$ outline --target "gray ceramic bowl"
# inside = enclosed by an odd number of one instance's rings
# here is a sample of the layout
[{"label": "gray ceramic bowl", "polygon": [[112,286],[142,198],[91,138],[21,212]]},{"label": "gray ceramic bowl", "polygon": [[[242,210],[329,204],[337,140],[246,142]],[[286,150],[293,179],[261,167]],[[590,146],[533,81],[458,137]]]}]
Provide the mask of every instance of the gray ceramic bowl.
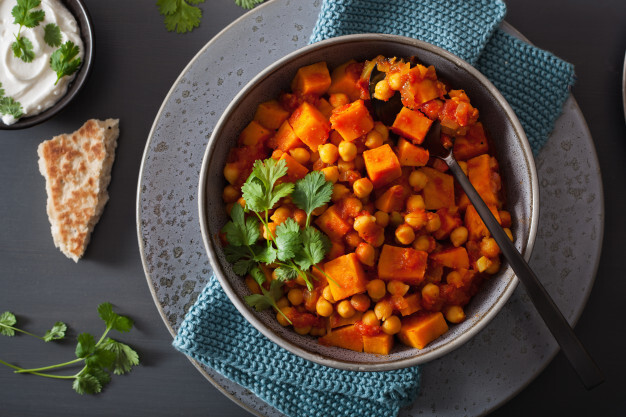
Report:
[{"label": "gray ceramic bowl", "polygon": [[421,350],[410,348],[397,343],[392,353],[386,356],[355,352],[338,348],[321,346],[313,337],[297,335],[292,329],[280,327],[271,309],[258,313],[245,304],[243,297],[250,293],[243,279],[233,273],[229,263],[225,260],[222,247],[217,236],[220,230],[228,220],[221,197],[225,182],[222,171],[230,148],[235,145],[239,133],[253,117],[257,104],[276,97],[281,90],[286,90],[299,67],[325,60],[331,69],[352,58],[359,60],[370,59],[378,55],[406,57],[415,55],[424,63],[434,65],[439,76],[449,81],[453,87],[464,89],[480,112],[480,118],[493,141],[503,180],[507,202],[507,209],[511,212],[516,247],[529,259],[537,230],[539,204],[537,176],[532,153],[523,130],[513,111],[502,96],[488,80],[463,60],[433,45],[404,37],[375,34],[363,34],[335,38],[305,47],[284,57],[251,80],[232,101],[216,125],[208,144],[201,169],[199,187],[199,204],[201,228],[205,246],[214,271],[229,299],[251,324],[272,341],[295,354],[320,364],[342,369],[364,371],[376,371],[396,369],[427,362],[454,350],[475,336],[498,312],[512,294],[518,282],[511,269],[507,264],[487,282],[466,308],[467,321],[450,327],[448,332]]},{"label": "gray ceramic bowl", "polygon": [[69,85],[66,94],[57,102],[53,106],[38,114],[20,119],[15,123],[11,125],[6,125],[0,121],[0,129],[5,130],[13,130],[27,128],[43,122],[49,119],[58,113],[67,106],[78,93],[86,81],[91,71],[94,58],[94,50],[95,40],[92,21],[88,11],[82,0],[61,0],[61,3],[70,11],[77,21],[84,46],[84,54],[83,61],[75,77]]}]

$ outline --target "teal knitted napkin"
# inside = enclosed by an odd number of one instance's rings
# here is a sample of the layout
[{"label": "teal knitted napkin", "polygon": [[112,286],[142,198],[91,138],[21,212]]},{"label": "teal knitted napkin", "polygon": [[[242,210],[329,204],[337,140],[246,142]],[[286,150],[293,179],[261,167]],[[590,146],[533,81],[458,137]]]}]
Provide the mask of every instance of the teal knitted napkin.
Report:
[{"label": "teal knitted napkin", "polygon": [[[534,152],[538,152],[549,134],[573,83],[573,67],[549,53],[529,45],[503,32],[498,27],[506,12],[504,4],[496,0],[325,0],[311,38],[311,42],[346,34],[371,32],[397,34],[417,38],[444,48],[473,64],[495,84],[515,110],[527,134]],[[293,355],[268,340],[245,320],[228,299],[214,276],[207,285],[186,316],[173,343],[174,347],[251,391],[265,401],[288,416],[317,417],[390,417],[398,415],[400,408],[413,402],[420,385],[420,368],[414,367],[395,371],[364,373],[337,370],[318,365]]]},{"label": "teal knitted napkin", "polygon": [[573,65],[560,59],[549,52],[542,50],[508,34],[498,27],[506,12],[505,2],[495,0],[324,0],[319,18],[310,39],[311,43],[337,36],[359,33],[382,33],[406,36],[433,44],[451,52],[473,65],[495,85],[512,107],[524,129],[535,156],[547,140],[575,81]]}]

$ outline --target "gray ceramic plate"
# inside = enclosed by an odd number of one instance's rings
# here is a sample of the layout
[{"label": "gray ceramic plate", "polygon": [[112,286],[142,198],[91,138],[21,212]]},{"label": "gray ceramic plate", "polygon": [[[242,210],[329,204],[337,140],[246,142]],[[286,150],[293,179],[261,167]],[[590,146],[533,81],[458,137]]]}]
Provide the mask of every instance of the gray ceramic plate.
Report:
[{"label": "gray ceramic plate", "polygon": [[284,328],[277,322],[273,311],[255,312],[242,299],[250,293],[242,278],[233,273],[230,265],[225,259],[223,249],[218,237],[221,229],[228,220],[220,195],[227,182],[222,178],[223,168],[229,152],[240,133],[253,117],[258,104],[278,96],[281,91],[287,89],[298,68],[321,61],[326,61],[330,69],[345,63],[348,56],[360,61],[380,55],[409,57],[415,56],[426,65],[434,65],[440,78],[450,82],[453,88],[463,88],[481,113],[481,119],[491,136],[498,139],[494,146],[503,179],[507,208],[515,221],[513,232],[517,249],[529,259],[536,234],[539,213],[538,182],[531,150],[523,130],[512,109],[493,85],[481,74],[461,59],[435,46],[405,37],[378,34],[366,34],[337,37],[305,47],[277,61],[253,79],[248,86],[244,87],[226,109],[217,124],[208,145],[200,175],[199,196],[200,225],[212,268],[230,299],[244,317],[270,340],[297,355],[319,364],[347,370],[374,371],[397,369],[427,362],[452,351],[468,341],[491,321],[513,293],[518,282],[510,266],[503,267],[501,271],[485,282],[480,291],[465,308],[468,319],[455,326],[423,349],[417,350],[398,343],[389,355],[377,355],[320,345],[314,337],[297,335],[291,328]]},{"label": "gray ceramic plate", "polygon": [[[204,286],[211,271],[198,226],[197,199],[197,181],[203,154],[212,130],[224,109],[240,88],[272,62],[305,45],[315,22],[321,2],[316,0],[297,1],[273,0],[247,14],[228,27],[201,50],[173,86],[156,119],[147,144],[141,170],[137,206],[138,235],[147,279],[157,307],[173,336],[186,313]],[[603,198],[599,167],[592,140],[583,117],[574,99],[570,97],[551,137],[536,161],[540,187],[541,203],[539,230],[530,263],[570,322],[574,323],[581,313],[592,287],[601,247],[603,228]],[[449,355],[424,365],[422,391],[416,402],[402,411],[401,416],[478,416],[493,410],[521,390],[539,374],[557,352],[557,347],[520,286],[495,319],[474,339]],[[248,391],[211,370],[194,363],[205,377],[226,395],[255,415],[276,416],[282,415]],[[505,29],[515,32],[510,26],[504,24]]]}]

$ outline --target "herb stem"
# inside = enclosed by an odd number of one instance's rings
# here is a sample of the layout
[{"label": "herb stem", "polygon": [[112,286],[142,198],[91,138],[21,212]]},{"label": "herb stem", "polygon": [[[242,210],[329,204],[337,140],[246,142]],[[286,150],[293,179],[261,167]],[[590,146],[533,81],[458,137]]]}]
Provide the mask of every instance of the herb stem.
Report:
[{"label": "herb stem", "polygon": [[44,338],[36,335],[32,333],[26,331],[15,327],[3,324],[0,324],[1,327],[4,327],[19,332],[32,336],[41,340],[44,340]]},{"label": "herb stem", "polygon": [[21,368],[15,372],[17,373],[34,373],[40,371],[58,368],[67,366],[76,363],[83,361],[83,358],[79,358],[66,362],[48,366],[37,368],[31,368],[29,369]]}]

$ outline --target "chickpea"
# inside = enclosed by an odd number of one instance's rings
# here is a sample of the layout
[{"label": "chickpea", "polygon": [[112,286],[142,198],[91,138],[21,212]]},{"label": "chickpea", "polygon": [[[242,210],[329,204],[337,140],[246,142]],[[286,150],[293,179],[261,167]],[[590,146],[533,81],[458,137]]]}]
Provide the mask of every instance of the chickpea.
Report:
[{"label": "chickpea", "polygon": [[377,130],[373,129],[366,135],[365,146],[370,149],[371,149],[379,147],[383,145],[384,141],[383,135]]},{"label": "chickpea", "polygon": [[399,72],[395,72],[387,75],[387,79],[389,86],[392,90],[399,91],[402,86],[402,77],[400,73]]},{"label": "chickpea", "polygon": [[423,210],[417,210],[407,213],[404,217],[404,222],[408,225],[412,227],[413,229],[418,230],[425,226],[427,222],[427,213]]},{"label": "chickpea", "polygon": [[307,223],[306,222],[307,215],[305,211],[301,209],[295,209],[293,213],[293,219],[297,222],[299,226],[303,226]]},{"label": "chickpea", "polygon": [[436,213],[428,213],[429,218],[426,224],[426,230],[430,233],[437,231],[441,226],[441,220],[438,214]]},{"label": "chickpea", "polygon": [[430,283],[425,285],[422,289],[421,294],[422,292],[422,297],[425,298],[432,300],[437,300],[439,297],[440,291],[439,286],[438,286],[434,284]]},{"label": "chickpea", "polygon": [[446,277],[446,282],[449,284],[454,286],[458,288],[462,287],[464,284],[462,275],[457,271],[452,270],[454,271],[449,272]]},{"label": "chickpea", "polygon": [[236,202],[239,197],[241,196],[241,192],[237,188],[232,185],[229,184],[224,188],[222,198],[223,196],[223,201],[226,203],[232,203]]},{"label": "chickpea", "polygon": [[331,291],[330,286],[326,286],[323,290],[322,295],[323,298],[332,303],[336,302],[335,301]]},{"label": "chickpea", "polygon": [[295,148],[290,150],[289,152],[292,157],[298,162],[303,165],[307,163],[310,159],[310,153],[304,148],[299,147],[301,148]]},{"label": "chickpea", "polygon": [[389,130],[382,122],[378,121],[377,120],[374,124],[374,130],[378,131],[382,136],[383,138],[383,142],[387,141],[389,138]]},{"label": "chickpea", "polygon": [[476,265],[479,272],[484,272],[492,265],[492,261],[487,257],[486,256],[482,256],[476,261]]},{"label": "chickpea", "polygon": [[506,228],[510,228],[510,227],[512,223],[511,216],[510,212],[506,211],[499,211],[498,213],[499,215],[502,227]]},{"label": "chickpea", "polygon": [[316,310],[317,314],[323,317],[329,317],[333,312],[333,307],[331,303],[329,301],[322,297],[320,297],[317,302],[316,305]]},{"label": "chickpea", "polygon": [[223,172],[224,176],[229,183],[233,184],[237,181],[240,174],[240,170],[239,169],[235,163],[227,163],[224,168]]},{"label": "chickpea", "polygon": [[504,231],[507,235],[512,242],[514,240],[512,232],[509,228],[505,228],[503,229]]},{"label": "chickpea", "polygon": [[261,294],[262,292],[259,285],[250,274],[245,277],[245,283],[250,290],[253,294]]},{"label": "chickpea", "polygon": [[278,312],[276,313],[276,317],[279,324],[284,327],[291,325],[285,316],[289,317],[290,314],[294,311],[294,307],[285,307],[279,310],[283,313]]},{"label": "chickpea", "polygon": [[367,295],[363,294],[356,294],[351,297],[350,302],[353,307],[356,311],[363,312],[367,311],[369,309],[371,302],[371,300]]},{"label": "chickpea", "polygon": [[380,226],[384,228],[385,227],[389,224],[390,219],[389,218],[389,214],[385,212],[381,211],[375,211],[374,215],[376,219],[376,223]]},{"label": "chickpea", "polygon": [[481,240],[480,246],[480,253],[490,258],[494,258],[498,256],[500,252],[500,248],[499,247],[494,239],[490,237],[488,238],[486,237]]},{"label": "chickpea", "polygon": [[309,162],[313,164],[314,163],[318,161],[320,159],[319,154],[317,151],[311,151],[310,153],[310,157]]},{"label": "chickpea", "polygon": [[345,214],[350,217],[356,217],[358,213],[362,211],[363,207],[363,203],[357,198],[349,197],[344,200],[343,205],[343,209]]},{"label": "chickpea", "polygon": [[240,197],[237,201],[238,204],[243,208],[245,208],[246,203],[244,198],[242,197]]},{"label": "chickpea", "polygon": [[334,184],[333,187],[333,191],[331,197],[332,202],[336,202],[350,195],[350,191],[345,185],[341,184]]},{"label": "chickpea", "polygon": [[295,280],[295,282],[299,285],[303,287],[307,285],[303,277],[302,277],[299,273]]},{"label": "chickpea", "polygon": [[379,320],[385,320],[389,317],[390,317],[393,312],[393,309],[390,303],[386,301],[381,301],[377,302],[374,308],[374,312]]},{"label": "chickpea", "polygon": [[301,305],[304,299],[303,294],[303,290],[299,288],[293,288],[288,292],[287,297],[290,303],[295,306]]},{"label": "chickpea", "polygon": [[460,167],[466,176],[468,175],[468,166],[467,162],[463,161],[458,161],[458,163]]},{"label": "chickpea", "polygon": [[364,324],[370,326],[379,326],[380,322],[375,313],[373,310],[368,310],[363,314],[362,319],[361,319]]},{"label": "chickpea", "polygon": [[355,253],[360,262],[363,264],[371,267],[374,266],[375,260],[375,251],[372,245],[364,242],[360,242],[356,248]]},{"label": "chickpea", "polygon": [[346,300],[342,300],[342,301],[338,303],[336,308],[339,315],[344,318],[349,318],[353,316],[356,312],[350,301]]},{"label": "chickpea", "polygon": [[352,248],[357,248],[363,241],[359,235],[356,231],[352,231],[347,234],[344,238],[345,241],[348,246]]},{"label": "chickpea", "polygon": [[390,87],[386,80],[384,79],[383,79],[376,84],[374,93],[374,97],[380,100],[386,101],[393,96],[394,92]]},{"label": "chickpea", "polygon": [[404,223],[404,220],[403,215],[396,211],[393,211],[390,215],[390,221],[391,225],[396,227]]},{"label": "chickpea", "polygon": [[454,247],[459,247],[464,244],[465,244],[468,238],[468,230],[465,226],[461,226],[452,230],[451,234],[450,235],[450,240]]},{"label": "chickpea", "polygon": [[418,170],[414,170],[409,176],[409,183],[413,188],[415,191],[419,191],[423,189],[426,185],[428,181],[428,177],[422,171]]},{"label": "chickpea", "polygon": [[409,212],[420,210],[425,210],[426,206],[425,207],[425,202],[423,196],[418,194],[413,194],[408,197],[406,203],[406,210]]},{"label": "chickpea", "polygon": [[430,252],[431,248],[431,241],[428,235],[421,235],[414,240],[412,247],[416,250],[424,251],[426,252]]},{"label": "chickpea", "polygon": [[399,332],[401,328],[401,321],[399,317],[395,315],[392,315],[385,320],[382,325],[382,329],[384,333],[391,335],[399,333]]},{"label": "chickpea", "polygon": [[284,308],[289,306],[289,301],[287,297],[283,296],[277,301],[276,302],[277,307],[280,309]]},{"label": "chickpea", "polygon": [[465,320],[466,316],[462,307],[458,306],[449,306],[444,309],[444,315],[447,321],[453,323],[459,323]]},{"label": "chickpea", "polygon": [[275,210],[273,214],[270,218],[273,222],[277,224],[281,224],[285,221],[292,216],[292,211],[289,207],[285,206],[281,206]]},{"label": "chickpea", "polygon": [[276,230],[277,224],[274,222],[269,222],[266,227],[265,225],[261,226],[263,227],[263,235],[264,239],[270,240],[274,239],[273,238],[276,234]]},{"label": "chickpea", "polygon": [[301,335],[305,335],[307,334],[311,331],[312,327],[311,325],[307,325],[307,326],[298,327],[294,327],[294,331],[299,334]]},{"label": "chickpea", "polygon": [[402,224],[395,230],[395,234],[396,240],[400,243],[404,245],[408,245],[412,243],[415,238],[415,234],[412,227],[406,224]]},{"label": "chickpea", "polygon": [[367,198],[373,190],[373,185],[371,181],[367,178],[360,178],[354,182],[353,187],[353,191],[355,195],[359,198]]},{"label": "chickpea", "polygon": [[337,163],[338,168],[340,172],[341,173],[342,173],[355,170],[356,166],[355,162],[353,161],[346,161],[342,159],[340,159]]},{"label": "chickpea", "polygon": [[367,226],[372,223],[376,223],[376,219],[374,216],[368,215],[363,215],[356,217],[354,221],[353,228],[358,232],[364,231]]},{"label": "chickpea", "polygon": [[346,94],[342,93],[333,93],[335,94],[330,94],[329,99],[330,104],[335,108],[345,105],[350,103],[350,99]]},{"label": "chickpea", "polygon": [[322,162],[329,164],[334,164],[337,160],[339,156],[338,147],[331,143],[327,143],[319,146],[318,149],[319,155]]},{"label": "chickpea", "polygon": [[367,283],[366,286],[367,292],[369,296],[372,300],[377,301],[383,298],[386,294],[386,287],[385,282],[380,279],[374,279]]},{"label": "chickpea", "polygon": [[339,178],[339,172],[337,166],[330,166],[325,168],[324,167],[321,171],[324,175],[326,180],[332,182],[333,184],[337,182]]},{"label": "chickpea", "polygon": [[404,296],[408,291],[410,287],[410,286],[401,281],[396,280],[392,280],[387,283],[387,290],[390,294],[398,296]]},{"label": "chickpea", "polygon": [[495,274],[500,270],[501,264],[499,257],[495,257],[497,258],[491,259],[492,263],[491,264],[484,272],[491,275]]}]

